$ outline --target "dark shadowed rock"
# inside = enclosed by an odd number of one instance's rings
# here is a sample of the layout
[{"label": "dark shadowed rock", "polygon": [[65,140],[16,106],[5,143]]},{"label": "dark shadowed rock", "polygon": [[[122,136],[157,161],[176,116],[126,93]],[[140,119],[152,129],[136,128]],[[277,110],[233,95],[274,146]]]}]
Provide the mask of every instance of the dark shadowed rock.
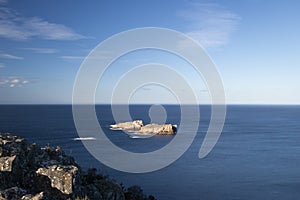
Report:
[{"label": "dark shadowed rock", "polygon": [[99,180],[96,182],[94,184],[98,190],[99,190],[101,194],[103,199],[108,199],[121,200],[125,200],[125,196],[123,192],[122,187],[118,184],[111,180],[105,180],[101,179],[103,180]]},{"label": "dark shadowed rock", "polygon": [[155,200],[155,197],[151,196],[151,195],[148,197],[145,196],[142,189],[138,186],[134,185],[136,186],[133,186],[129,187],[125,193],[125,195],[126,199],[135,200],[146,200],[144,199],[151,200]]},{"label": "dark shadowed rock", "polygon": [[11,188],[10,188],[0,191],[0,200],[18,200],[22,198],[22,196],[26,194],[28,192],[25,190],[17,187],[13,187]]}]

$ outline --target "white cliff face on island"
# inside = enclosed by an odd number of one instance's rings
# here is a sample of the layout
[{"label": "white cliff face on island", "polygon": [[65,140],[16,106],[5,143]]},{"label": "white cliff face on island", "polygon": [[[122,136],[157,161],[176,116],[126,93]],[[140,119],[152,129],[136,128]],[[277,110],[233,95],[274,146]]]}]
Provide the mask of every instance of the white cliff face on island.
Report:
[{"label": "white cliff face on island", "polygon": [[136,120],[132,122],[128,122],[118,123],[114,125],[111,125],[111,128],[114,129],[129,130],[140,130],[143,125],[143,124],[142,120]]},{"label": "white cliff face on island", "polygon": [[130,122],[126,122],[118,123],[114,125],[111,125],[111,129],[115,130],[119,130],[134,131],[140,134],[159,135],[172,135],[176,134],[177,130],[177,125],[167,124],[155,124],[155,123],[144,125],[143,124],[142,120],[137,120]]}]

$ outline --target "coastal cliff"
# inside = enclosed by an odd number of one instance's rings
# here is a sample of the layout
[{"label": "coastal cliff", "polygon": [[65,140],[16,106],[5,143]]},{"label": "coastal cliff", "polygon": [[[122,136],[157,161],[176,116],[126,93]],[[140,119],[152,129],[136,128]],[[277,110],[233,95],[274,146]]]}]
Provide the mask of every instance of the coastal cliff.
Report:
[{"label": "coastal cliff", "polygon": [[154,196],[148,196],[144,195],[142,189],[138,186],[133,186],[127,189],[114,181],[97,173],[96,169],[90,169],[86,172],[82,170],[80,166],[76,163],[75,159],[65,154],[60,147],[53,148],[49,147],[42,148],[35,144],[30,144],[24,139],[7,133],[3,134],[0,133],[0,200],[48,200],[67,199],[113,200],[154,200]]}]

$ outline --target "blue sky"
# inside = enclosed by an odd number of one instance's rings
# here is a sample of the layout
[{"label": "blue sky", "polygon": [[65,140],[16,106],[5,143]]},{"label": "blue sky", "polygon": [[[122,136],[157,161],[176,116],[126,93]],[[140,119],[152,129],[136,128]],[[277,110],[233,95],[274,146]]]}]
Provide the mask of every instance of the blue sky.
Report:
[{"label": "blue sky", "polygon": [[[295,0],[282,1],[274,0],[212,1],[107,1],[46,1],[32,0],[26,1],[0,0],[0,104],[26,104],[71,103],[73,86],[77,73],[83,60],[96,45],[114,34],[134,28],[147,27],[160,27],[173,29],[188,34],[202,45],[216,65],[222,77],[226,95],[227,103],[236,104],[300,104],[300,58],[300,28],[299,24],[300,14],[300,2]],[[148,51],[122,58],[115,63],[111,70],[99,85],[96,97],[97,102],[104,103],[109,101],[109,91],[114,83],[110,78],[115,74],[121,73],[120,66],[132,66],[152,59],[173,65],[186,76],[194,87],[200,102],[204,104],[209,96],[206,91],[205,84],[186,69],[184,64],[174,58],[159,56],[159,52]],[[171,96],[155,86],[149,86],[136,92],[131,102],[135,103],[172,103]]]}]

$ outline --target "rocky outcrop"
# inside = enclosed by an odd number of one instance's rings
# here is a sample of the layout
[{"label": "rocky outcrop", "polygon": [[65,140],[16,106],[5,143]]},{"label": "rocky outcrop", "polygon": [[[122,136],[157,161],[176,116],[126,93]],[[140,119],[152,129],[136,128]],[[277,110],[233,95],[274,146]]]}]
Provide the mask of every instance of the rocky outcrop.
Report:
[{"label": "rocky outcrop", "polygon": [[148,124],[144,126],[142,120],[136,120],[132,122],[128,122],[118,123],[114,125],[111,125],[111,129],[116,130],[114,129],[119,130],[134,131],[140,134],[144,134],[161,135],[172,135],[176,134],[177,130],[177,125],[167,124],[157,124],[151,123],[153,124]]},{"label": "rocky outcrop", "polygon": [[4,171],[3,172],[5,171],[10,172],[12,171],[12,164],[16,157],[16,155],[9,157],[0,157],[0,171]]},{"label": "rocky outcrop", "polygon": [[118,123],[114,125],[111,125],[111,128],[114,129],[129,130],[140,130],[143,125],[143,124],[142,120],[136,120],[132,122],[128,122]]},{"label": "rocky outcrop", "polygon": [[158,125],[160,124],[149,124],[140,128],[139,133],[144,134],[149,134],[166,135],[171,135],[175,134],[177,129],[176,125],[168,124]]},{"label": "rocky outcrop", "polygon": [[51,181],[51,187],[56,188],[65,194],[72,194],[73,192],[73,184],[75,183],[75,179],[77,175],[78,169],[76,166],[71,166],[73,165],[68,166],[55,165],[44,168],[40,168],[35,172],[37,173],[48,177]]},{"label": "rocky outcrop", "polygon": [[41,192],[35,195],[27,194],[21,197],[23,198],[20,199],[25,200],[41,200],[45,199],[45,197],[44,192]]},{"label": "rocky outcrop", "polygon": [[[42,148],[35,144],[30,144],[25,140],[16,136],[0,133],[0,200],[46,200],[67,199],[114,200],[123,200],[132,199],[127,195],[130,191],[122,187],[117,183],[97,173],[96,169],[91,169],[86,172],[82,170],[80,166],[76,163],[74,159],[63,152],[60,147],[52,148],[48,147]],[[143,193],[141,198],[135,200],[146,200],[155,199],[152,196],[146,197]]]}]

